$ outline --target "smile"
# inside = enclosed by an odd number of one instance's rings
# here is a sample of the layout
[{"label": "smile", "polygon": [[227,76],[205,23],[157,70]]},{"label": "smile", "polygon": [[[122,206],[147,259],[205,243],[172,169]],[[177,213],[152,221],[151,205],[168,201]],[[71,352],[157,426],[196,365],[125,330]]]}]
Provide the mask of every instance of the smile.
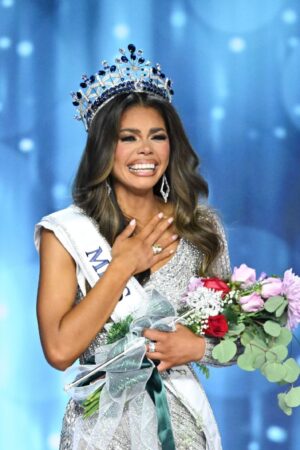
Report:
[{"label": "smile", "polygon": [[137,174],[153,174],[155,170],[156,166],[154,163],[146,163],[144,164],[135,164],[128,166],[130,172]]}]

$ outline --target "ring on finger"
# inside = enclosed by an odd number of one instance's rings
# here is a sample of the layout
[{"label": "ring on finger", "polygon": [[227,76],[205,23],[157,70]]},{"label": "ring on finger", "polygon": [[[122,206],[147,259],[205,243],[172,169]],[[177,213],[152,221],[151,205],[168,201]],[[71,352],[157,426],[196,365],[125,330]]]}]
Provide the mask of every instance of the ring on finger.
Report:
[{"label": "ring on finger", "polygon": [[151,353],[152,353],[156,351],[156,347],[155,342],[151,341],[150,341],[148,345],[148,352]]},{"label": "ring on finger", "polygon": [[153,254],[156,255],[162,252],[163,249],[161,245],[159,244],[153,244],[152,246]]}]

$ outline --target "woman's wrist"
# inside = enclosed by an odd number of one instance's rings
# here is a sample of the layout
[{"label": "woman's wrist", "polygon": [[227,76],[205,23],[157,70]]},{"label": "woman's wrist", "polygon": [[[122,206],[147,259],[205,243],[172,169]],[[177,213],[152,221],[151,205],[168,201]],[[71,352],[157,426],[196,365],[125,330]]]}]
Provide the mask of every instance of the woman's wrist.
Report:
[{"label": "woman's wrist", "polygon": [[201,361],[205,353],[206,347],[206,342],[205,338],[201,336],[197,336],[197,349],[194,361]]},{"label": "woman's wrist", "polygon": [[118,274],[119,275],[123,276],[128,279],[132,277],[135,273],[135,268],[131,261],[127,259],[125,262],[122,257],[118,256],[115,256],[111,261],[109,267],[110,265],[111,270],[115,270]]}]

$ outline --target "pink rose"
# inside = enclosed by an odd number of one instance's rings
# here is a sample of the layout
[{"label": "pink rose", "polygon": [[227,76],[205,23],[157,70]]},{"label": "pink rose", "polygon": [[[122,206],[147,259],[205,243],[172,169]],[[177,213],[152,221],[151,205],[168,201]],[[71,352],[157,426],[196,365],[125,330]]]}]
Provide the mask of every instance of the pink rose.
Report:
[{"label": "pink rose", "polygon": [[248,295],[244,296],[243,296],[239,299],[241,306],[242,309],[246,312],[257,312],[263,309],[264,307],[264,302],[260,295],[258,293],[254,292]]},{"label": "pink rose", "polygon": [[255,283],[256,281],[256,271],[245,264],[241,264],[239,268],[235,267],[234,268],[233,273],[231,277],[231,280],[235,282],[241,282],[244,286],[248,286]]},{"label": "pink rose", "polygon": [[201,278],[199,277],[192,277],[189,282],[188,287],[188,292],[192,292],[196,291],[198,287],[203,287],[204,285]]},{"label": "pink rose", "polygon": [[267,298],[274,296],[279,295],[282,293],[282,282],[280,278],[271,277],[265,278],[262,283],[261,292],[262,297]]}]

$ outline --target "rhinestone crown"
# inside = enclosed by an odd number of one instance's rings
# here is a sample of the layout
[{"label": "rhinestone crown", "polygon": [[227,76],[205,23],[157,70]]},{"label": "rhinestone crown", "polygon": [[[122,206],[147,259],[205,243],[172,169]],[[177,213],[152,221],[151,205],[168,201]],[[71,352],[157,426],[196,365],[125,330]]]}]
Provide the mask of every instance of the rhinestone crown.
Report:
[{"label": "rhinestone crown", "polygon": [[102,62],[103,68],[93,75],[89,77],[84,73],[80,86],[83,90],[71,93],[73,101],[73,105],[77,107],[77,114],[74,118],[83,122],[87,132],[94,117],[101,107],[117,95],[124,93],[137,92],[146,92],[164,99],[170,102],[174,93],[171,87],[173,82],[162,72],[159,64],[152,66],[150,61],[144,59],[142,50],[137,50],[133,44],[128,44],[128,55],[124,49],[119,49],[121,56],[116,58],[114,65],[109,65],[107,61]]}]

